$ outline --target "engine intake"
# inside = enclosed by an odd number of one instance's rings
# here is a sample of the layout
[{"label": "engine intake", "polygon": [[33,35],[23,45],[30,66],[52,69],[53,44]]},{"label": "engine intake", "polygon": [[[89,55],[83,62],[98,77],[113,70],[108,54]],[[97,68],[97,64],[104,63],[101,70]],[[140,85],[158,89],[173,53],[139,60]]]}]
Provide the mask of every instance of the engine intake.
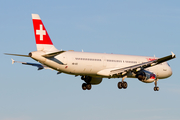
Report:
[{"label": "engine intake", "polygon": [[155,82],[153,81],[156,79],[156,75],[154,73],[144,70],[141,71],[136,74],[136,78],[137,78],[141,81],[147,83]]}]

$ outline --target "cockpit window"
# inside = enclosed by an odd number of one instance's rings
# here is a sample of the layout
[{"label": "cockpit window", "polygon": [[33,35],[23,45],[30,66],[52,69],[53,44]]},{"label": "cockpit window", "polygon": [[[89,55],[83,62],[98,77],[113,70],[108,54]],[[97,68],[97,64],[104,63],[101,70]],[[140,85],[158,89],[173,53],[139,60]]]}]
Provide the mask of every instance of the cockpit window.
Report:
[{"label": "cockpit window", "polygon": [[168,66],[171,66],[168,64],[167,62]]}]

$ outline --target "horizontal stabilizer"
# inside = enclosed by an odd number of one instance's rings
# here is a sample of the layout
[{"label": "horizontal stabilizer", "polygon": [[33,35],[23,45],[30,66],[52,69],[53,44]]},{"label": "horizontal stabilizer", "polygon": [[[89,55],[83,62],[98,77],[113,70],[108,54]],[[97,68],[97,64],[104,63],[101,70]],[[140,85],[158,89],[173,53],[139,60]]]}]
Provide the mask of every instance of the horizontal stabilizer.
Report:
[{"label": "horizontal stabilizer", "polygon": [[11,55],[16,56],[29,57],[29,55],[27,55],[15,54],[3,53],[6,55]]},{"label": "horizontal stabilizer", "polygon": [[[24,65],[31,65],[32,66],[38,67],[38,70],[42,70],[42,69],[52,69],[42,64],[37,64],[37,63],[29,63],[29,62],[14,61],[13,59],[11,59],[12,60],[12,64],[14,64],[14,63],[20,63]],[[52,70],[53,70],[53,69]]]},{"label": "horizontal stabilizer", "polygon": [[59,52],[55,52],[43,55],[42,56],[47,58],[52,57],[53,57],[66,51],[57,51]]}]

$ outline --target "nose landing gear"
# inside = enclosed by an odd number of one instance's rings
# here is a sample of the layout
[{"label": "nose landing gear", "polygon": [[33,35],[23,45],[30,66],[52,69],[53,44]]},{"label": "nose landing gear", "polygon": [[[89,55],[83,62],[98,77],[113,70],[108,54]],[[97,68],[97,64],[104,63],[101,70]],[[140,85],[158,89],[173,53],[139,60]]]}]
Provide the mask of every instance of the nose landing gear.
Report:
[{"label": "nose landing gear", "polygon": [[158,79],[157,78],[154,82],[155,85],[154,90],[155,91],[159,91],[159,86],[158,88],[157,83]]}]

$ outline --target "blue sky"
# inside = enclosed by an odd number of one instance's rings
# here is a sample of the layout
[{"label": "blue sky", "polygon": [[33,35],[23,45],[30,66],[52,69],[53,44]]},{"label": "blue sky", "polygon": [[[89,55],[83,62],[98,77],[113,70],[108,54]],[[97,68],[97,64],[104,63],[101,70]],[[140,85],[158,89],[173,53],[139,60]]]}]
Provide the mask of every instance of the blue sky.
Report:
[{"label": "blue sky", "polygon": [[[69,0],[65,1],[53,0],[32,0],[28,1],[18,0],[0,0],[0,12],[1,16],[0,23],[0,50],[1,54],[0,85],[0,120],[36,120],[63,119],[70,120],[74,119],[79,120],[97,120],[101,119],[108,120],[110,119],[115,120],[123,119],[124,120],[163,120],[179,120],[180,116],[179,114],[180,108],[180,93],[179,60],[180,53],[179,49],[180,15],[180,1],[176,0],[169,1],[167,0],[153,0],[149,1],[139,0],[130,0],[126,1],[122,0],[98,0],[94,1],[86,0]],[[37,71],[36,68],[19,64],[11,65],[11,58],[19,61],[32,62],[36,62],[29,58],[10,56],[6,56],[2,53],[14,53],[27,54],[32,51],[36,51],[31,15],[33,13],[39,14],[54,44],[58,49],[79,51],[83,50],[89,52],[110,53],[134,55],[152,56],[163,57],[167,55],[172,51],[177,55],[177,58],[168,62],[173,70],[173,75],[169,78],[157,81],[160,88],[159,92],[153,92],[154,83],[146,84],[141,82],[136,79],[131,79],[127,78],[128,86],[127,90],[118,90],[117,83],[122,79],[104,79],[100,85],[94,86],[91,91],[84,91],[80,88],[83,82],[79,77],[64,74],[56,75],[56,71],[48,70]]]}]

